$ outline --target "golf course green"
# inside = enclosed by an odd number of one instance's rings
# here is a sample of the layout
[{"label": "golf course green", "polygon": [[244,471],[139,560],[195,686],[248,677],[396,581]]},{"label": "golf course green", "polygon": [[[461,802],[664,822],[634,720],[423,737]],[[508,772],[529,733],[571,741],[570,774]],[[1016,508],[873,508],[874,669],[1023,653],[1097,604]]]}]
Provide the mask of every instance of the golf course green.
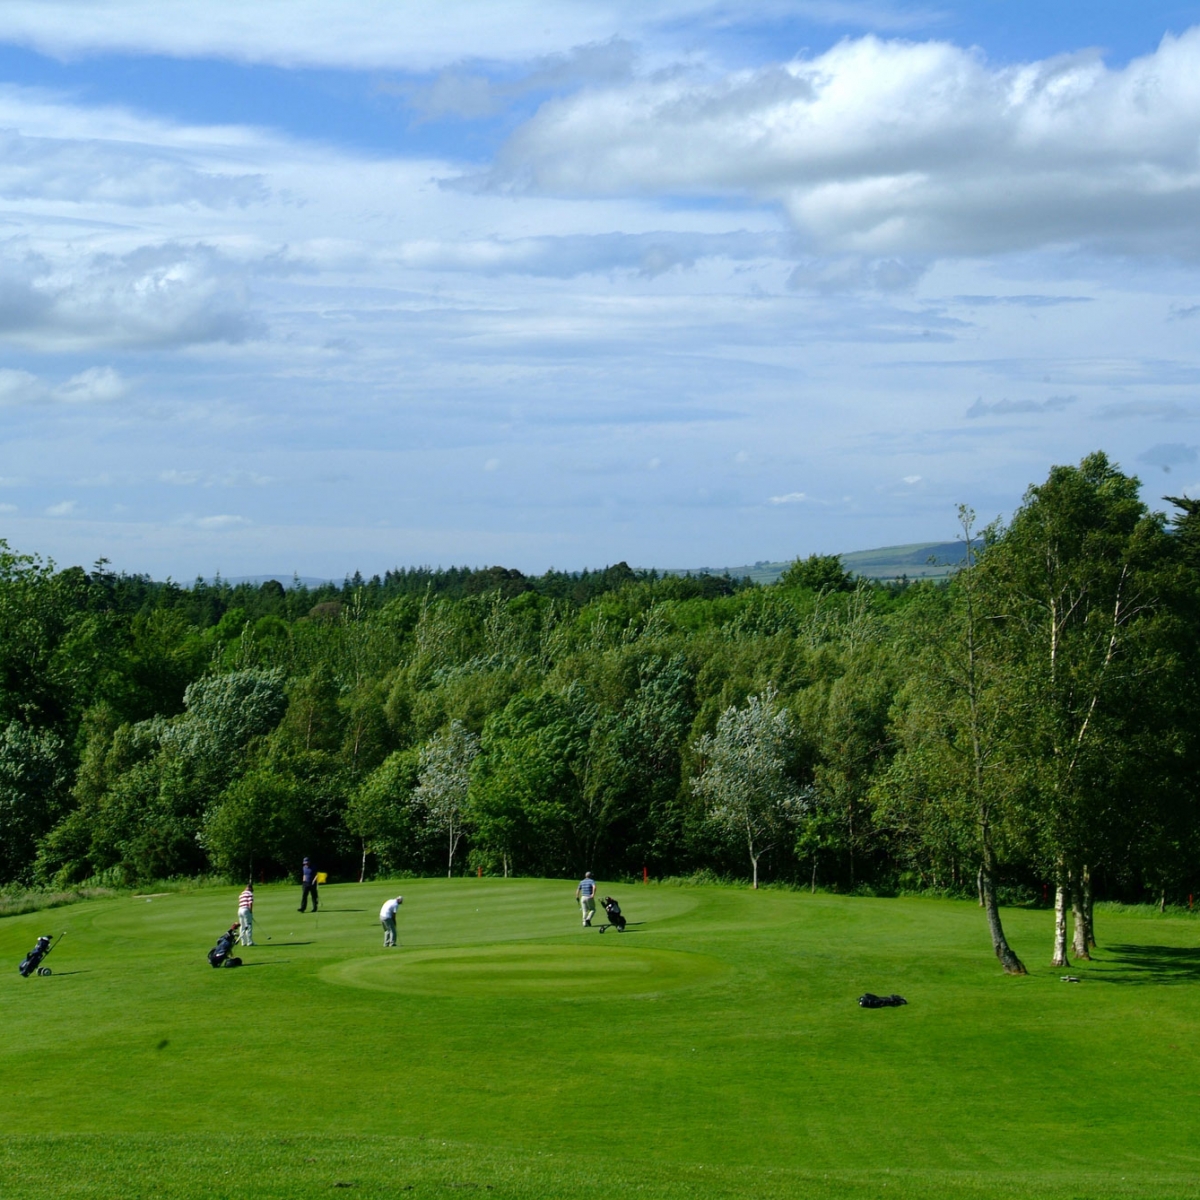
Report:
[{"label": "golf course green", "polygon": [[[0,919],[0,1193],[3,1197],[298,1197],[348,1187],[354,1196],[641,1197],[1200,1197],[1200,920],[1148,912],[1097,912],[1098,957],[1072,968],[1077,985],[1049,967],[1050,914],[1006,908],[1006,928],[1032,974],[1006,978],[993,958],[978,906],[936,899],[875,899],[729,887],[611,886],[631,923],[625,934],[580,928],[573,881],[460,879],[325,886],[319,915],[297,913],[298,887],[261,887],[256,904],[256,941],[240,970],[211,970],[204,955],[236,915],[236,887],[98,900]],[[42,977],[21,978],[15,968],[39,934],[67,932]],[[398,949],[383,949],[378,907],[402,891]],[[907,1007],[864,1011],[855,1000],[864,991],[905,995]]]}]

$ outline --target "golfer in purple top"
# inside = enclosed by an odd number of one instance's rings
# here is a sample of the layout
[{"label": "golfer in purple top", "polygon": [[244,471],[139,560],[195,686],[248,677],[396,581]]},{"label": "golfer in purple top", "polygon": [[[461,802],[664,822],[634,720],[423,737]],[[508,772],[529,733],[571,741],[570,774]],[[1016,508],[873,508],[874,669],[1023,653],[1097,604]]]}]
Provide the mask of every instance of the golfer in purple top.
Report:
[{"label": "golfer in purple top", "polygon": [[312,904],[312,909],[315,914],[318,910],[318,889],[315,868],[310,864],[310,860],[305,856],[302,866],[302,894],[299,912],[305,912],[309,897],[311,896]]}]

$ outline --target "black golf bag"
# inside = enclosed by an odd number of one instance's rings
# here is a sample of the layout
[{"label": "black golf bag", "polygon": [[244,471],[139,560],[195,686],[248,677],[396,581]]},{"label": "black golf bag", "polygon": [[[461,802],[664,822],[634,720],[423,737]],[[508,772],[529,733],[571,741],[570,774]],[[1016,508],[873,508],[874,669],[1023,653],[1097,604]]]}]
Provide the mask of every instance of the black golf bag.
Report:
[{"label": "black golf bag", "polygon": [[907,1001],[902,997],[896,994],[881,997],[871,993],[866,993],[857,1000],[860,1007],[869,1008],[895,1007],[906,1005]]},{"label": "black golf bag", "polygon": [[616,927],[620,933],[625,931],[626,919],[622,914],[618,902],[609,895],[603,899],[602,903],[610,924]]},{"label": "black golf bag", "polygon": [[28,977],[36,971],[38,975],[50,975],[50,968],[39,966],[49,952],[52,945],[52,940],[50,936],[40,936],[34,947],[20,964],[18,970],[22,977]]},{"label": "black golf bag", "polygon": [[235,925],[221,935],[213,949],[208,952],[208,961],[213,968],[228,967],[237,967],[242,965],[242,958],[233,956],[232,952],[237,942],[239,931],[239,926]]}]

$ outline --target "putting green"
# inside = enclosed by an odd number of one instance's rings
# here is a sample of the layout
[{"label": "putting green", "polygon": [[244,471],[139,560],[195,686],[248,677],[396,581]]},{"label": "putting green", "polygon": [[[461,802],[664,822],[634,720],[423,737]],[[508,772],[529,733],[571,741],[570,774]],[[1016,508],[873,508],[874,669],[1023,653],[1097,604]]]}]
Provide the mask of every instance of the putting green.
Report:
[{"label": "putting green", "polygon": [[320,974],[325,981],[374,990],[433,996],[509,997],[593,1003],[598,998],[651,996],[715,980],[727,971],[718,960],[702,954],[619,945],[619,934],[610,938],[585,945],[506,944],[502,946],[423,950],[357,959],[323,968]]}]

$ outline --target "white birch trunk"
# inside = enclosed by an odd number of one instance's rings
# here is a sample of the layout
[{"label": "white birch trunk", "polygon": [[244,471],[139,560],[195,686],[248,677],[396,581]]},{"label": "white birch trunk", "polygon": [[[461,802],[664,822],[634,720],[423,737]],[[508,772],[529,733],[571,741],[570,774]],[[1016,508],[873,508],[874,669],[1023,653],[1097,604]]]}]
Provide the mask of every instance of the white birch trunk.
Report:
[{"label": "white birch trunk", "polygon": [[1061,878],[1056,886],[1055,901],[1055,924],[1054,951],[1051,966],[1056,967],[1065,967],[1070,965],[1067,955],[1067,923],[1066,912],[1068,899],[1067,895],[1068,887],[1065,879]]}]

